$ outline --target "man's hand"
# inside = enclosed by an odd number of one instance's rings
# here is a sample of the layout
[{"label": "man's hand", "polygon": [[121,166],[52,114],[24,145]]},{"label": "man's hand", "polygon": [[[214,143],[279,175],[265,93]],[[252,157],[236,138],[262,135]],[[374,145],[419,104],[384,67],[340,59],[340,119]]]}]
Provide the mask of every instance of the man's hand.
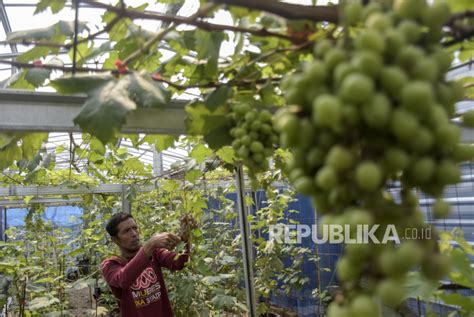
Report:
[{"label": "man's hand", "polygon": [[155,235],[146,242],[145,243],[143,247],[144,251],[147,255],[147,256],[151,256],[152,255],[154,250],[158,248],[164,248],[169,250],[173,250],[175,247],[181,240],[179,237],[172,233],[164,232],[166,233],[160,233]]}]

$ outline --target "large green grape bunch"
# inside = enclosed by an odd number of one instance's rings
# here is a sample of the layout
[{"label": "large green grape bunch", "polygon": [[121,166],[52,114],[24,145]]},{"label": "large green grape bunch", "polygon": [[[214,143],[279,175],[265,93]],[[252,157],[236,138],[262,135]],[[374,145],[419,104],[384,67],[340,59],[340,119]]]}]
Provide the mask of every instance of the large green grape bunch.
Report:
[{"label": "large green grape bunch", "polygon": [[[441,198],[445,186],[459,182],[461,177],[459,162],[474,158],[473,147],[461,144],[461,130],[449,120],[455,114],[455,102],[463,97],[463,88],[455,82],[446,82],[445,76],[452,62],[452,55],[441,48],[442,27],[450,17],[449,7],[440,1],[428,6],[425,0],[395,0],[388,8],[374,2],[365,7],[357,2],[348,2],[341,11],[346,34],[336,41],[320,40],[314,46],[314,60],[303,64],[300,71],[287,77],[282,84],[289,106],[275,115],[275,126],[280,133],[280,144],[292,150],[293,158],[288,167],[289,179],[297,190],[312,197],[317,211],[324,214],[323,223],[348,224],[353,228],[358,224],[381,224],[376,236],[381,239],[388,224],[393,224],[402,240],[406,229],[415,228],[421,230],[427,228],[414,191],[418,189],[435,198],[434,212],[436,216],[447,216],[450,207]],[[381,309],[380,303],[394,307],[400,304],[405,295],[402,285],[408,271],[417,268],[429,279],[438,280],[448,271],[448,260],[439,252],[434,233],[432,239],[406,240],[399,244],[348,244],[345,253],[337,264],[337,273],[345,295],[343,300],[329,306],[329,316],[379,316]],[[401,199],[395,199],[389,189],[390,184],[399,181],[401,185]]]},{"label": "large green grape bunch", "polygon": [[233,138],[232,146],[235,152],[236,157],[249,169],[249,176],[253,178],[256,173],[268,170],[269,160],[273,153],[274,144],[278,144],[278,136],[274,129],[272,119],[272,114],[267,110],[261,110],[246,103],[242,103],[233,106],[230,117],[235,126],[230,132]]}]

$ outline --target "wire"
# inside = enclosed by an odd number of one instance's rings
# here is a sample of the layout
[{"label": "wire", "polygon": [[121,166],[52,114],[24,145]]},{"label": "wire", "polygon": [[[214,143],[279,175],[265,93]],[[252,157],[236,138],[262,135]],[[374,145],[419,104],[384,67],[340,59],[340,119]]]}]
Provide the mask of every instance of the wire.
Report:
[{"label": "wire", "polygon": [[79,4],[80,0],[75,0],[75,11],[74,30],[74,40],[73,49],[72,74],[74,75],[76,71],[77,55],[78,32],[79,26]]}]

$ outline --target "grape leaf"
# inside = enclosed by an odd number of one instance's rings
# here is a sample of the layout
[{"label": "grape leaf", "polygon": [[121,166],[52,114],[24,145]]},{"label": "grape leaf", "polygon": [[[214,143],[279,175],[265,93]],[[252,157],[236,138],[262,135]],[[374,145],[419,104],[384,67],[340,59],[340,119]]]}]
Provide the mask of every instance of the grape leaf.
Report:
[{"label": "grape leaf", "polygon": [[205,101],[205,103],[208,109],[212,111],[215,110],[219,106],[226,103],[226,101],[230,98],[232,91],[233,90],[229,87],[225,86],[221,86],[208,95],[208,96]]},{"label": "grape leaf", "polygon": [[126,115],[131,111],[136,109],[136,104],[128,97],[127,84],[126,80],[117,82],[111,81],[91,92],[81,111],[74,120],[74,123],[80,126],[82,130],[90,133],[95,136],[105,144],[119,132],[121,127],[126,121]]},{"label": "grape leaf", "polygon": [[236,159],[235,157],[235,153],[234,149],[230,146],[224,146],[216,152],[217,156],[221,159],[226,163],[232,164],[234,163]]},{"label": "grape leaf", "polygon": [[451,265],[452,263],[451,269],[449,273],[449,277],[452,281],[456,283],[470,288],[474,288],[474,273],[471,267],[471,264],[466,254],[461,250],[461,249],[457,248],[452,251],[450,255],[451,259]]},{"label": "grape leaf", "polygon": [[97,75],[83,74],[72,75],[68,75],[51,81],[50,85],[54,88],[60,93],[64,94],[87,93],[100,87],[111,82],[113,83],[117,80],[110,74],[101,74]]},{"label": "grape leaf", "polygon": [[164,106],[169,103],[170,97],[170,93],[160,84],[156,83],[143,73],[140,74],[136,73],[125,76],[122,80],[127,82],[128,91],[130,99],[135,101],[138,107],[144,107],[148,108]]},{"label": "grape leaf", "polygon": [[50,69],[40,68],[34,68],[27,70],[25,75],[25,79],[34,86],[37,87],[42,86],[46,79],[50,78],[51,71]]},{"label": "grape leaf", "polygon": [[470,312],[474,311],[474,300],[472,297],[464,296],[461,294],[441,294],[443,295],[439,295],[440,299],[445,303],[449,305],[453,305],[462,307],[464,309],[469,312]]},{"label": "grape leaf", "polygon": [[36,14],[40,13],[44,11],[49,7],[50,8],[52,13],[56,13],[62,10],[66,4],[66,0],[40,0],[37,5],[34,14]]},{"label": "grape leaf", "polygon": [[190,154],[190,157],[194,158],[198,164],[202,162],[207,158],[213,154],[213,151],[204,145],[202,144],[197,144],[193,149]]},{"label": "grape leaf", "polygon": [[[6,40],[10,42],[13,41],[29,40],[52,39],[55,35],[60,34],[70,37],[74,34],[74,21],[60,21],[56,23],[47,27],[41,28],[24,30],[12,32],[7,35]],[[78,29],[80,33],[85,30],[89,30],[85,22],[79,22]]]}]

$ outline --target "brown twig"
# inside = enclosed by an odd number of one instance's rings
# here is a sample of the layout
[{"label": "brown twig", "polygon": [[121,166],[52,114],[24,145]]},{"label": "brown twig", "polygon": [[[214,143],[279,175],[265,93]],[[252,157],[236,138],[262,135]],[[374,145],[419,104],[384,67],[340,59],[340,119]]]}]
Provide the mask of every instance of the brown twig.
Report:
[{"label": "brown twig", "polygon": [[142,19],[163,21],[176,24],[178,25],[183,24],[195,26],[201,29],[209,31],[230,31],[242,33],[248,33],[263,37],[267,36],[276,37],[291,41],[298,41],[295,38],[285,34],[273,32],[263,28],[248,28],[226,25],[210,23],[198,20],[189,20],[185,17],[173,16],[148,11],[142,12],[128,9],[124,11],[119,8],[109,5],[91,0],[83,0],[82,2],[98,8],[102,8],[111,12],[115,12],[117,13],[122,12],[124,16],[133,19]]},{"label": "brown twig", "polygon": [[[168,33],[172,31],[176,28],[177,24],[172,23],[169,27],[164,29],[157,33],[145,43],[145,45],[134,52],[127,57],[123,61],[123,66],[125,66],[133,60],[138,57],[145,52],[151,49],[153,45],[162,40]],[[190,22],[194,21],[198,18],[207,15],[208,13],[216,8],[216,5],[206,5],[197,12],[188,18],[187,18]]]},{"label": "brown twig", "polygon": [[338,22],[338,6],[310,6],[293,4],[271,0],[261,0],[257,1],[253,0],[212,0],[216,3],[244,7],[250,9],[259,10],[275,14],[288,19],[305,19],[317,22],[325,21],[334,23]]}]

